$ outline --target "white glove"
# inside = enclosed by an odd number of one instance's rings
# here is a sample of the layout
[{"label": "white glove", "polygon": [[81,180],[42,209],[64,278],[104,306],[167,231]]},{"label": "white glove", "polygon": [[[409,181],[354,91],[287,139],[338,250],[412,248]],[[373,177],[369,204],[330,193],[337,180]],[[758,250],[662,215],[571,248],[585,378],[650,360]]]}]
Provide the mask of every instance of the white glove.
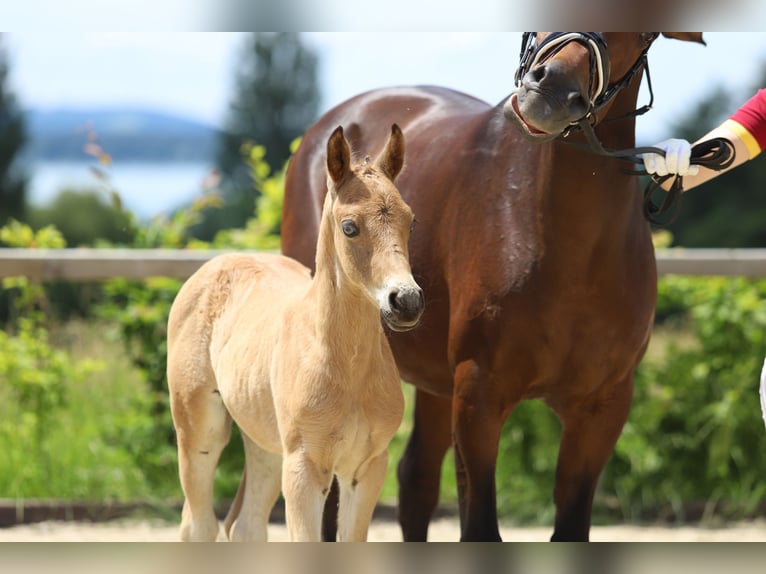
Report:
[{"label": "white glove", "polygon": [[683,139],[669,139],[652,146],[665,150],[665,157],[655,153],[646,153],[642,155],[645,168],[648,173],[663,176],[670,174],[682,176],[691,175],[696,175],[699,170],[699,165],[690,165],[691,148],[691,144],[687,141]]}]

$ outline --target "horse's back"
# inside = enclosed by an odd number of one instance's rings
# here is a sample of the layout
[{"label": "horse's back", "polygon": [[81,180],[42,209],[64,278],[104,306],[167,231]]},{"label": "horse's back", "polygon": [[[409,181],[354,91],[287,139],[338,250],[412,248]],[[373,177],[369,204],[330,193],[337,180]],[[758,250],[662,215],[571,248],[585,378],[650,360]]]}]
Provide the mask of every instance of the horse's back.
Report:
[{"label": "horse's back", "polygon": [[171,308],[168,324],[168,341],[169,351],[175,346],[178,339],[187,339],[189,344],[208,346],[216,322],[223,316],[230,316],[230,321],[256,311],[252,303],[259,298],[263,300],[266,308],[273,294],[286,294],[310,282],[310,270],[295,260],[278,254],[260,253],[248,254],[240,253],[218,255],[204,264],[184,283]]},{"label": "horse's back", "polygon": [[[326,192],[324,147],[328,134],[341,125],[352,147],[374,158],[383,147],[392,124],[399,124],[406,136],[407,162],[397,181],[397,185],[406,201],[412,206],[417,205],[418,191],[409,182],[424,176],[431,169],[427,155],[442,154],[434,143],[438,141],[442,144],[470,131],[492,108],[488,103],[467,94],[447,88],[435,86],[415,86],[377,89],[360,94],[334,107],[308,129],[289,165],[286,178],[282,227],[282,252],[312,267],[323,199]],[[440,157],[431,157],[430,165],[435,166],[440,162]]]}]

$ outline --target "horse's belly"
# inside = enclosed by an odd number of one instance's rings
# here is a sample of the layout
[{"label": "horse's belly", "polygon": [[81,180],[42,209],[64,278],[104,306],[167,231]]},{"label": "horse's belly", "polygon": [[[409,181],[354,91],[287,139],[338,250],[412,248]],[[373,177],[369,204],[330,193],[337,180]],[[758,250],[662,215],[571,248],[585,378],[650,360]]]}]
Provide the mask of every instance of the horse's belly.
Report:
[{"label": "horse's belly", "polygon": [[281,323],[265,312],[261,316],[262,321],[249,320],[246,313],[241,314],[242,320],[231,330],[238,335],[227,337],[214,332],[214,340],[226,341],[219,346],[211,347],[211,361],[217,383],[217,387],[226,408],[233,420],[244,434],[254,442],[266,450],[277,453],[281,452],[279,434],[270,379],[274,341],[278,338],[278,329]]},{"label": "horse's belly", "polygon": [[263,449],[276,453],[281,453],[280,438],[269,379],[268,369],[253,368],[247,372],[233,373],[220,372],[216,373],[222,400],[233,420],[245,435]]}]

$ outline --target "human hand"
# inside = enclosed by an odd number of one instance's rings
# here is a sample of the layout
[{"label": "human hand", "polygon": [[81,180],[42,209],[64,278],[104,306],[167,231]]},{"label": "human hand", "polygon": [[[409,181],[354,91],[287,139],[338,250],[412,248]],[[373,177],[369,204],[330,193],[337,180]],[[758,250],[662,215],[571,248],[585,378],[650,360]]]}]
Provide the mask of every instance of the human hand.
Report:
[{"label": "human hand", "polygon": [[664,176],[669,174],[682,176],[691,175],[696,175],[699,170],[699,166],[690,164],[691,154],[691,145],[687,140],[672,138],[659,143],[654,146],[665,151],[665,156],[655,153],[645,153],[642,157],[646,171],[650,174],[655,174],[659,176]]}]

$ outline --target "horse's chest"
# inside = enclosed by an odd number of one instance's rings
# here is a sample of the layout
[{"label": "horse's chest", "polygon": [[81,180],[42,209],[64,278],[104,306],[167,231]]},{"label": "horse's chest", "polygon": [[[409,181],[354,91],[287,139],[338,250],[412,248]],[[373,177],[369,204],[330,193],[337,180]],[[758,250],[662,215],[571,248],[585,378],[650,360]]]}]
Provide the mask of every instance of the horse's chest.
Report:
[{"label": "horse's chest", "polygon": [[[299,444],[309,445],[311,449],[324,452],[327,457],[350,464],[350,460],[365,459],[373,452],[378,453],[385,448],[400,424],[403,414],[403,395],[395,364],[389,361],[359,361],[353,364],[309,357],[293,363],[291,371],[283,369],[277,371],[273,382],[275,403],[285,449],[290,450]],[[325,369],[316,366],[325,365]]]}]

